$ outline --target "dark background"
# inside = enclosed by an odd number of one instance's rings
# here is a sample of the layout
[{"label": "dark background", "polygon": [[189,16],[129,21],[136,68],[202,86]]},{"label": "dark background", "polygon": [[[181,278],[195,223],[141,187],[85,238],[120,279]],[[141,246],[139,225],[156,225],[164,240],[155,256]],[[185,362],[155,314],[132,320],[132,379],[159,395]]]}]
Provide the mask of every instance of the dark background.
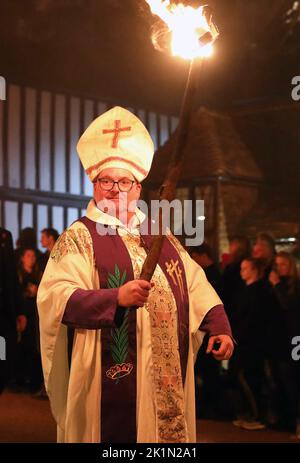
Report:
[{"label": "dark background", "polygon": [[[53,90],[69,91],[78,94],[90,96],[169,113],[177,113],[181,101],[187,70],[187,61],[172,57],[154,50],[150,37],[154,19],[145,0],[0,0],[0,72],[8,81]],[[300,74],[299,52],[300,48],[300,3],[292,0],[212,0],[208,3],[215,9],[215,20],[219,27],[221,35],[215,50],[215,56],[207,61],[201,77],[203,82],[198,101],[214,107],[225,107],[253,100],[265,101],[277,99],[290,99],[292,77]],[[189,0],[182,3],[198,6],[206,2]]]}]

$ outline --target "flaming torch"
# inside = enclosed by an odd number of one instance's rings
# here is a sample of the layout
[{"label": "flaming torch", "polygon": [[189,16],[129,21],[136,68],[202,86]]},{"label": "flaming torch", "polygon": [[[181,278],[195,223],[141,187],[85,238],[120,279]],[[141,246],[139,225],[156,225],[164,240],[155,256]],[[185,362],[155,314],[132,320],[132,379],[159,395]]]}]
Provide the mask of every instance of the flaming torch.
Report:
[{"label": "flaming torch", "polygon": [[[188,77],[181,109],[176,141],[166,176],[159,192],[159,200],[173,201],[177,183],[181,173],[184,160],[184,151],[187,140],[193,106],[197,89],[197,79],[198,75],[196,63],[202,63],[204,58],[210,56],[213,51],[213,44],[219,34],[217,28],[213,22],[211,9],[205,5],[196,9],[190,6],[185,6],[181,4],[171,5],[170,0],[146,0],[150,7],[153,14],[160,18],[160,25],[154,32],[152,38],[155,47],[161,49],[168,49],[175,56],[179,56],[190,61]],[[155,270],[163,244],[164,236],[162,228],[162,212],[160,207],[159,214],[159,234],[154,237],[149,251],[143,266],[140,278],[150,281]]]}]

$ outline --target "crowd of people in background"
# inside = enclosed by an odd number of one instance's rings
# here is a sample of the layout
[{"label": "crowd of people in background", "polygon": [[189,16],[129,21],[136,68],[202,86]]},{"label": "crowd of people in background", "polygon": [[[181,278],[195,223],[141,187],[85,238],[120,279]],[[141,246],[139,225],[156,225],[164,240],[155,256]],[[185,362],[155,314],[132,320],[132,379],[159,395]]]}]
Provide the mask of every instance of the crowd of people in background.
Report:
[{"label": "crowd of people in background", "polygon": [[[259,234],[252,247],[248,238],[241,236],[233,237],[230,241],[229,253],[220,265],[211,247],[205,243],[190,250],[191,256],[204,270],[208,279],[222,299],[231,324],[236,348],[233,356],[227,365],[221,364],[211,356],[206,354],[207,342],[206,338],[199,352],[195,366],[197,404],[196,410],[198,418],[232,419],[234,425],[249,430],[258,430],[266,427],[288,431],[300,439],[299,413],[300,363],[292,358],[292,339],[300,334],[300,284],[295,257],[291,254],[283,251],[276,253],[274,242],[269,234]],[[0,315],[0,333],[7,341],[8,362],[0,372],[0,393],[6,384],[11,390],[31,393],[35,397],[47,398],[44,387],[39,344],[39,328],[36,301],[38,286],[52,249],[59,235],[55,229],[45,228],[41,233],[40,243],[46,252],[38,251],[35,229],[27,228],[21,232],[13,251],[11,234],[0,228],[0,248],[2,265],[0,271],[1,288],[0,295],[3,309]]]},{"label": "crowd of people in background", "polygon": [[[199,352],[195,367],[197,396],[198,400],[197,413],[199,417],[214,418],[231,418],[234,425],[249,430],[258,430],[266,427],[289,432],[296,438],[300,438],[299,402],[300,394],[300,361],[296,362],[292,355],[294,337],[300,336],[300,283],[295,259],[292,254],[284,251],[276,253],[274,241],[269,234],[264,233],[257,236],[252,248],[249,240],[243,236],[233,237],[230,241],[230,251],[221,267],[214,258],[213,250],[206,244],[191,249],[191,255],[203,268],[207,277],[222,299],[230,321],[236,346],[234,354],[226,368],[205,354],[205,341]],[[221,388],[224,392],[221,401],[215,401]]]},{"label": "crowd of people in background", "polygon": [[7,361],[1,365],[0,378],[0,392],[6,385],[11,391],[29,393],[38,398],[48,398],[43,383],[43,376],[40,351],[39,325],[36,301],[38,287],[52,249],[60,234],[53,228],[46,228],[41,231],[40,243],[45,252],[41,252],[38,248],[35,229],[29,227],[22,230],[16,244],[16,248],[14,251],[10,232],[0,228],[1,270],[1,306],[2,310],[0,334],[6,339]]}]

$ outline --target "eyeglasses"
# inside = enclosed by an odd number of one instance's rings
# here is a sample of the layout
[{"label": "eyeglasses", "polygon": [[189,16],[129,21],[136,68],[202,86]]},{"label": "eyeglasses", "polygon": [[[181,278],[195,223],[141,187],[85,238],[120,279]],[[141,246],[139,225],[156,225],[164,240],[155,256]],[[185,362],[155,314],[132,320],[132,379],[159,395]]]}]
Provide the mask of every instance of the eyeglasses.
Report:
[{"label": "eyeglasses", "polygon": [[99,178],[92,183],[96,184],[97,182],[100,184],[100,188],[105,191],[111,191],[116,183],[118,186],[119,191],[124,192],[129,192],[132,188],[134,183],[136,183],[135,181],[127,179],[128,178],[121,179],[117,181],[114,181],[110,179],[106,178]]}]

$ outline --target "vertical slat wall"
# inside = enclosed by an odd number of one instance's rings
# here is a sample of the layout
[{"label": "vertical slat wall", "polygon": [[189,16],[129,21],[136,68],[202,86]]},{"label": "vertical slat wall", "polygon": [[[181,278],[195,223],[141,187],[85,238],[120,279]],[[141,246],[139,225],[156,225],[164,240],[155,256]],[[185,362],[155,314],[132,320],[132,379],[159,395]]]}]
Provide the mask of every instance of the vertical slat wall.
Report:
[{"label": "vertical slat wall", "polygon": [[67,135],[70,141],[69,150],[70,148],[69,163],[68,167],[70,174],[70,193],[75,194],[81,194],[80,187],[80,175],[81,165],[77,153],[76,148],[77,144],[80,134],[80,100],[77,98],[71,98],[70,107],[70,119],[69,132]]},{"label": "vertical slat wall", "polygon": [[[85,115],[84,119],[84,123],[83,130],[85,130],[90,124],[94,119],[94,108],[93,101],[89,100],[85,100],[85,108],[84,115]],[[92,196],[93,194],[93,190],[92,185],[87,175],[84,174],[84,190],[83,194],[88,196]]]},{"label": "vertical slat wall", "polygon": [[40,189],[43,191],[51,191],[51,180],[50,182],[51,174],[51,145],[50,141],[51,135],[51,94],[48,92],[42,92],[41,97],[41,110],[40,133],[40,160],[39,167]]},{"label": "vertical slat wall", "polygon": [[20,187],[20,88],[14,85],[10,85],[8,89],[8,121],[7,144],[7,152],[8,174],[8,186],[15,187]]},{"label": "vertical slat wall", "polygon": [[[92,197],[92,185],[83,170],[76,152],[77,141],[84,130],[95,118],[114,105],[103,102],[28,88],[12,85],[7,85],[7,97],[5,101],[0,100],[0,186],[20,190],[20,195],[14,200],[6,200],[0,196],[0,226],[11,230],[15,243],[22,228],[32,227],[36,228],[38,239],[42,229],[50,225],[60,232],[85,212],[81,207],[68,207],[61,202],[55,206],[46,200],[51,197],[51,192]],[[154,140],[155,148],[165,143],[177,126],[178,118],[159,114],[136,108],[127,108],[133,112],[144,122]],[[22,198],[22,189],[29,190],[38,198],[41,191],[48,193],[43,201],[30,203]]]},{"label": "vertical slat wall", "polygon": [[[25,128],[24,136],[24,140],[21,140],[21,145],[25,147],[25,152],[20,154],[25,157],[22,162],[24,166],[24,187],[28,189],[37,189],[36,180],[37,177],[36,172],[36,151],[35,153],[36,145],[36,132],[40,129],[40,125],[37,121],[36,106],[37,108],[37,96],[35,91],[31,89],[26,89],[25,94],[25,107],[21,114],[24,115],[25,120],[22,120],[22,124]],[[39,136],[39,142],[41,139],[41,133]],[[41,166],[42,162],[41,159],[39,165]],[[40,179],[44,179],[42,175]],[[41,149],[39,153],[43,152]]]},{"label": "vertical slat wall", "polygon": [[54,191],[62,193],[67,191],[66,185],[67,181],[66,176],[66,166],[65,161],[66,157],[65,140],[66,135],[65,128],[65,118],[66,114],[65,110],[66,104],[65,106],[66,101],[63,95],[56,95],[55,110],[55,126],[54,135],[55,139],[54,148],[54,166],[55,164],[54,173]]}]

